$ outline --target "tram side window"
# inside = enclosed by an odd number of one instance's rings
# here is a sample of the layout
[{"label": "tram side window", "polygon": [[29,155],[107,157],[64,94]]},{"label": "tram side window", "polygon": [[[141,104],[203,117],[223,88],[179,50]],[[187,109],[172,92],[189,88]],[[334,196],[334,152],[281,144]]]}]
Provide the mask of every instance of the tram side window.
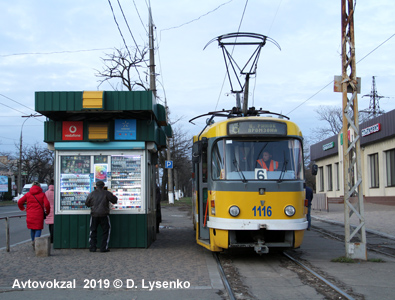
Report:
[{"label": "tram side window", "polygon": [[212,178],[215,180],[220,179],[224,179],[224,156],[223,145],[223,141],[221,140],[216,143],[213,147],[212,154]]}]

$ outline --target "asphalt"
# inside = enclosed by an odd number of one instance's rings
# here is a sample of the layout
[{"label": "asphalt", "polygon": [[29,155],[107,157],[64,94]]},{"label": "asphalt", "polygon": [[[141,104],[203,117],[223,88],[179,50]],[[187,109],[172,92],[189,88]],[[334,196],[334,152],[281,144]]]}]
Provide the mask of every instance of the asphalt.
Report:
[{"label": "asphalt", "polygon": [[[357,260],[353,263],[343,263],[333,262],[331,260],[346,256],[346,251],[345,242],[326,238],[317,230],[306,231],[302,246],[294,252],[299,254],[301,259],[314,270],[319,270],[324,277],[332,279],[335,284],[356,299],[394,299],[393,288],[395,285],[395,259],[375,252],[367,251],[367,260]],[[391,205],[384,205],[364,203],[364,214],[367,234],[372,233],[378,234],[382,237],[377,237],[371,238],[368,234],[367,244],[384,244],[388,247],[395,248],[395,230],[393,218],[395,211],[395,206]],[[339,224],[343,227],[335,227],[339,234],[344,234],[344,204],[329,204],[329,211],[312,211],[312,223],[313,229],[333,231],[334,227],[331,224]],[[357,223],[357,218],[352,217],[350,223],[356,225]]]},{"label": "asphalt", "polygon": [[[175,206],[162,207],[163,222],[156,241],[147,249],[113,249],[108,253],[91,253],[86,249],[52,249],[50,257],[36,257],[29,243],[15,245],[10,252],[0,251],[0,299],[40,298],[49,297],[53,299],[79,298],[88,299],[126,299],[226,299],[226,293],[212,254],[195,243],[195,237],[189,211],[181,210]],[[304,242],[300,248],[292,251],[308,266],[337,283],[338,287],[343,289],[357,299],[393,299],[392,291],[395,284],[395,260],[378,254],[368,252],[368,259],[380,259],[385,262],[360,261],[355,263],[335,263],[331,260],[345,255],[345,243],[326,238],[316,230],[306,231]],[[383,233],[383,238],[395,236],[393,217],[395,206],[375,205],[365,205],[365,217],[368,230]],[[344,207],[340,204],[332,204],[329,211],[312,211],[313,228],[317,229],[332,226],[327,221],[342,223]],[[241,270],[242,280],[246,286],[251,286],[251,294],[258,299],[264,299],[265,292],[264,287],[255,286],[259,275],[250,276]],[[325,299],[320,295],[313,293],[304,299]],[[295,278],[292,285],[303,284],[299,278]],[[303,299],[295,296],[286,299]],[[285,299],[279,295],[276,299]],[[44,283],[44,288],[37,286]],[[116,288],[120,283],[122,287]]]}]

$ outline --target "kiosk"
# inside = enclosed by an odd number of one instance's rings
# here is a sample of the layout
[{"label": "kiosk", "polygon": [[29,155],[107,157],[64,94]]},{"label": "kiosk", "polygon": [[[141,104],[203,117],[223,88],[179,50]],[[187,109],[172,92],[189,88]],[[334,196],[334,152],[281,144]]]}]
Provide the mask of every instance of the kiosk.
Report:
[{"label": "kiosk", "polygon": [[89,248],[90,209],[85,206],[86,197],[93,189],[97,180],[105,181],[105,187],[118,197],[118,203],[111,206],[110,218],[111,222],[111,230],[110,247],[149,247],[156,238],[155,192],[156,178],[156,166],[158,159],[158,151],[166,147],[166,136],[171,136],[171,127],[166,122],[165,108],[156,102],[151,91],[106,91],[84,92],[35,92],[35,110],[48,118],[44,126],[44,140],[50,149],[55,151],[55,201],[54,248]]}]

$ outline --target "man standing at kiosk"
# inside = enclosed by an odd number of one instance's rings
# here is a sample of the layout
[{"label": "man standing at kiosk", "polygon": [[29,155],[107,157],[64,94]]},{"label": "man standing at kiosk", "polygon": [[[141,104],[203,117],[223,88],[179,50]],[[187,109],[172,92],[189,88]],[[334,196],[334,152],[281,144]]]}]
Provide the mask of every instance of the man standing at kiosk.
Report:
[{"label": "man standing at kiosk", "polygon": [[90,233],[90,237],[89,241],[90,245],[90,252],[96,252],[97,236],[97,230],[99,223],[101,226],[103,231],[100,252],[109,252],[108,245],[109,244],[111,227],[109,215],[110,210],[109,203],[110,202],[114,204],[117,203],[118,198],[108,191],[104,189],[104,181],[96,181],[96,189],[88,195],[85,204],[87,207],[91,207]]}]

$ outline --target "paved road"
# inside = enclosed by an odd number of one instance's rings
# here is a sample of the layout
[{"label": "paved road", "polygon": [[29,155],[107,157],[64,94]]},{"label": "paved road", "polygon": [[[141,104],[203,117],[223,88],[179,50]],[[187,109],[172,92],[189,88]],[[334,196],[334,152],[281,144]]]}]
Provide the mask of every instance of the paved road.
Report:
[{"label": "paved road", "polygon": [[[25,215],[20,218],[13,218],[9,219],[10,233],[10,245],[14,245],[25,241],[30,239],[30,231],[27,229],[26,224],[25,212],[20,211],[16,205],[9,206],[0,206],[0,218],[8,217],[12,216]],[[4,219],[0,219],[0,249],[6,247],[6,222]],[[45,225],[42,235],[49,234],[48,227],[49,226]]]}]

